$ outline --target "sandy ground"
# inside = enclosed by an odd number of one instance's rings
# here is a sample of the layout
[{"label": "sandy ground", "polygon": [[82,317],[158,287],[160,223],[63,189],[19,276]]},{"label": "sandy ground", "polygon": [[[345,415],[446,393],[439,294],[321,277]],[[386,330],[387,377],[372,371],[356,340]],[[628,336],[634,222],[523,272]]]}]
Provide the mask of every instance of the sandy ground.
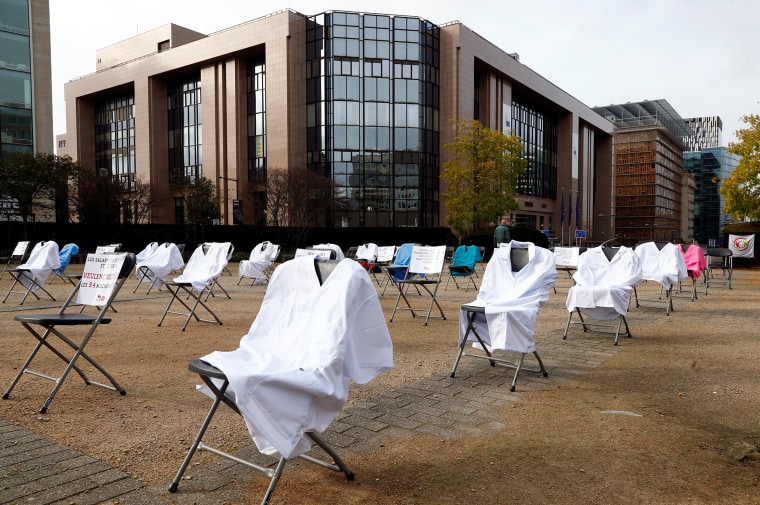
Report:
[{"label": "sandy ground", "polygon": [[[351,459],[358,476],[351,485],[306,467],[302,478],[282,480],[277,491],[277,503],[691,503],[760,503],[760,417],[758,300],[760,270],[735,271],[734,288],[716,287],[696,301],[677,298],[677,311],[667,317],[660,309],[632,309],[629,318],[635,338],[621,340],[619,351],[597,368],[526,394],[500,412],[506,431],[489,437],[466,436],[454,442],[420,436],[411,441],[391,439],[372,454],[355,454]],[[37,411],[53,384],[26,375],[8,400],[0,401],[0,416],[114,466],[151,485],[171,480],[208,407],[207,398],[194,390],[198,378],[186,370],[188,361],[216,349],[231,350],[247,331],[261,303],[266,286],[235,285],[236,277],[221,278],[233,299],[213,298],[211,304],[223,321],[223,326],[192,321],[185,332],[181,332],[182,319],[171,314],[161,327],[156,326],[169,297],[164,293],[144,295],[145,287],[132,294],[136,281],[130,280],[120,294],[112,324],[102,327],[87,348],[129,391],[126,396],[87,386],[71,375],[45,415]],[[396,367],[364,387],[353,386],[349,403],[429,377],[449,374],[455,353],[458,305],[474,300],[474,293],[450,288],[439,296],[449,320],[432,320],[427,327],[403,313],[390,324]],[[12,316],[23,311],[49,311],[58,304],[30,299],[21,307],[13,294],[1,308],[0,387],[6,387],[32,348],[33,339]],[[564,289],[553,295],[540,314],[537,335],[539,352],[543,339],[561,342],[566,317]],[[233,450],[250,444],[250,438],[236,415],[221,412],[208,436],[211,443]],[[48,353],[39,355],[36,367],[56,372],[62,362]],[[61,301],[71,288],[58,280],[47,288]],[[387,318],[390,314],[395,297],[388,293],[380,299]],[[602,337],[580,334],[571,338],[595,341]],[[7,277],[0,281],[3,295],[10,284]],[[249,484],[258,497],[262,482]],[[211,456],[198,455],[195,463],[207,462]]]}]

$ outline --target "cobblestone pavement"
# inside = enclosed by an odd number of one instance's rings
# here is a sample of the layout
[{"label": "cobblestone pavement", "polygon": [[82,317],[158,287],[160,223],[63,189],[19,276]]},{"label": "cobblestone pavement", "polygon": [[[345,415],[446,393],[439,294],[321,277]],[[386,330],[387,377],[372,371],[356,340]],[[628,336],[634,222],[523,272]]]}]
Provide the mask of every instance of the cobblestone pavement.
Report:
[{"label": "cobblestone pavement", "polygon": [[[675,311],[666,317],[662,304],[637,308],[632,304],[628,320],[635,338],[621,337],[620,345],[614,346],[610,335],[593,336],[574,329],[566,340],[562,340],[567,314],[564,305],[569,280],[560,275],[556,292],[542,310],[537,330],[538,350],[549,372],[548,379],[532,373],[520,373],[516,392],[508,392],[513,373],[500,367],[489,367],[484,360],[462,359],[455,379],[443,372],[346,406],[324,436],[349,461],[351,453],[369,453],[390,436],[409,440],[421,434],[430,434],[443,439],[455,440],[464,434],[497,432],[504,428],[494,410],[560,381],[564,381],[604,364],[608,358],[636,344],[636,331],[650,331],[668,317],[671,325],[681,317],[692,317],[697,303],[702,319],[724,319],[725,311],[730,309],[731,291],[721,286],[721,295],[704,295],[700,286],[700,300],[692,302],[685,293],[675,299]],[[220,503],[236,493],[236,480],[251,480],[251,471],[238,464],[219,458],[201,466],[191,466],[180,486],[180,493],[167,493],[168,482],[148,486],[119,470],[99,462],[96,455],[82,454],[44,437],[0,419],[0,504],[86,504],[109,503],[137,504],[180,503]],[[475,293],[464,295],[450,287],[439,293],[449,320],[455,320],[456,305],[465,297],[474,299]],[[381,300],[387,317],[395,297],[388,292]],[[239,455],[263,461],[253,450],[243,449]],[[656,299],[658,292],[646,284],[640,291]],[[122,305],[136,298],[125,285]],[[0,312],[10,313],[22,309],[14,304],[0,308]],[[243,286],[228,289],[233,297],[245,291]],[[760,275],[749,271],[738,271],[736,277]],[[536,362],[528,355],[525,366],[533,366]],[[393,335],[395,328],[392,322],[389,326]],[[34,307],[39,309],[42,302],[37,301]],[[454,321],[445,321],[454,327]]]}]

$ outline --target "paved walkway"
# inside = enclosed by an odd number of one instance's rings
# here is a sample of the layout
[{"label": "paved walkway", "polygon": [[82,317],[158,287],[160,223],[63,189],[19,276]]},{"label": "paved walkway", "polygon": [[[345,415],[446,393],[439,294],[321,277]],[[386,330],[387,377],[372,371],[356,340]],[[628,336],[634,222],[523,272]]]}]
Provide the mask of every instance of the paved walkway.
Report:
[{"label": "paved walkway", "polygon": [[[488,367],[483,360],[463,359],[453,380],[448,374],[439,374],[348,406],[323,436],[340,451],[350,465],[350,453],[368,453],[391,436],[409,440],[420,434],[430,434],[443,439],[457,439],[465,434],[495,432],[504,428],[496,409],[522,398],[531,391],[537,391],[597,367],[630,344],[623,340],[619,346],[613,346],[611,336],[562,338],[567,313],[563,306],[565,295],[560,290],[541,311],[538,332],[547,336],[539,342],[539,352],[550,373],[549,378],[527,373],[520,374],[516,392],[510,394],[509,387],[513,374],[499,367]],[[251,480],[253,471],[232,462],[218,458],[208,464],[190,467],[176,494],[167,493],[169,482],[148,486],[121,471],[99,462],[96,455],[81,454],[49,439],[0,420],[0,504],[96,504],[101,503],[146,504],[175,503],[216,504],[238,500],[248,502],[252,497],[241,494],[240,482]],[[665,317],[662,308],[632,308],[628,318],[634,332],[639,322]],[[253,449],[245,449],[240,455],[264,461]],[[710,312],[716,305],[704,303],[700,309]],[[526,356],[526,366],[532,366],[535,360]],[[677,300],[678,305],[690,303],[687,298]],[[679,318],[678,310],[669,317]]]}]

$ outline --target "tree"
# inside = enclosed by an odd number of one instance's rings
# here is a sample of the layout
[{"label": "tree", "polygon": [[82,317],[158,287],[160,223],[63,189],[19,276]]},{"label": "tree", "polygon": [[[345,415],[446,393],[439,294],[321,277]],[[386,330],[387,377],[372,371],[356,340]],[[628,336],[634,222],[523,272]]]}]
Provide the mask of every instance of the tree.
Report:
[{"label": "tree", "polygon": [[502,133],[485,127],[477,120],[456,122],[459,131],[455,140],[443,146],[453,157],[444,164],[441,178],[447,185],[447,191],[440,196],[446,202],[448,213],[446,221],[457,232],[474,231],[479,223],[492,222],[505,213],[518,208],[515,198],[517,179],[527,166],[527,162],[523,157],[523,141],[515,135],[507,136]]},{"label": "tree", "polygon": [[323,223],[334,202],[332,180],[305,167],[297,167],[288,169],[272,169],[267,172],[267,211],[269,218],[268,224],[275,226],[290,226],[302,228],[318,225]]},{"label": "tree", "polygon": [[216,189],[212,180],[202,176],[195,180],[195,185],[186,184],[181,186],[172,187],[179,192],[183,200],[186,211],[185,217],[187,222],[191,224],[211,224],[213,220],[219,219],[221,215],[218,203],[216,199]]},{"label": "tree", "polygon": [[[69,189],[69,183],[77,178],[85,170],[79,162],[75,162],[68,156],[58,156],[51,154],[18,152],[7,158],[0,159],[0,196],[14,200],[18,203],[20,215],[25,229],[30,216],[34,216],[39,212],[48,212],[60,220],[63,215],[68,216],[67,209],[63,208],[67,203],[66,193]],[[62,212],[54,212],[60,208]]]},{"label": "tree", "polygon": [[749,124],[748,128],[741,129],[736,132],[738,142],[729,142],[728,151],[741,157],[738,164],[729,177],[724,179],[720,188],[720,192],[724,198],[724,211],[739,219],[746,218],[756,219],[760,217],[760,116],[752,114],[743,117],[742,122]]},{"label": "tree", "polygon": [[120,184],[112,178],[95,175],[92,171],[80,175],[77,182],[77,188],[70,193],[73,208],[75,209],[80,223],[86,224],[109,225],[118,225],[120,221],[120,207],[121,195],[123,190]]}]

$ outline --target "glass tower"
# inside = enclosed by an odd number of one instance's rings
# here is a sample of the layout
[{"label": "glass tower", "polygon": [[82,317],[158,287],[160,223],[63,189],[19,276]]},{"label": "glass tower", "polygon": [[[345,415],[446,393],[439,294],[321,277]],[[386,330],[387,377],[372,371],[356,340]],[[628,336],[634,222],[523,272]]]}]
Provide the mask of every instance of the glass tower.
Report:
[{"label": "glass tower", "polygon": [[732,221],[732,216],[725,216],[723,196],[718,192],[723,180],[729,176],[738,163],[739,157],[731,153],[724,147],[702,149],[698,151],[684,153],[684,170],[694,175],[695,183],[694,220],[694,238],[701,244],[709,244],[711,240],[720,245],[722,231],[725,224]]},{"label": "glass tower", "polygon": [[33,120],[32,99],[33,93],[32,82],[31,47],[29,5],[29,0],[0,0],[0,159],[8,157],[17,152],[33,152]]},{"label": "glass tower", "polygon": [[309,18],[307,26],[307,168],[333,179],[335,203],[332,215],[327,218],[327,226],[439,226],[439,175],[440,36],[438,27],[420,18],[344,12],[328,12]]}]

